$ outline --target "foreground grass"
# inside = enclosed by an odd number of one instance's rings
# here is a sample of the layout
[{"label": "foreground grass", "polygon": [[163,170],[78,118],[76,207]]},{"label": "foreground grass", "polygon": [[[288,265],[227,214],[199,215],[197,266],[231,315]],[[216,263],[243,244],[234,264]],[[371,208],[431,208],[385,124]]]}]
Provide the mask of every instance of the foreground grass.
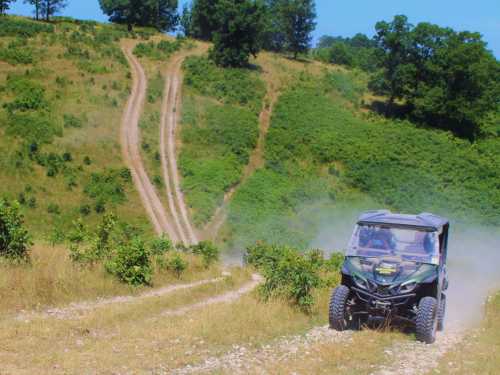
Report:
[{"label": "foreground grass", "polygon": [[466,335],[462,345],[444,356],[439,367],[430,373],[433,374],[497,374],[500,367],[500,294],[497,294],[490,298],[486,306],[485,318],[480,328]]},{"label": "foreground grass", "polygon": [[[120,282],[105,271],[103,266],[99,265],[92,268],[75,266],[69,258],[68,250],[61,246],[53,247],[46,245],[37,244],[32,251],[31,264],[27,265],[13,265],[9,263],[0,263],[0,294],[2,298],[0,305],[0,316],[24,310],[40,309],[65,305],[72,302],[91,301],[101,297],[136,294],[150,290],[150,287],[130,287]],[[185,282],[212,278],[220,275],[220,269],[217,265],[205,270],[199,258],[187,256],[189,267],[179,280],[169,272],[156,269],[152,283],[153,287],[158,287]]]}]

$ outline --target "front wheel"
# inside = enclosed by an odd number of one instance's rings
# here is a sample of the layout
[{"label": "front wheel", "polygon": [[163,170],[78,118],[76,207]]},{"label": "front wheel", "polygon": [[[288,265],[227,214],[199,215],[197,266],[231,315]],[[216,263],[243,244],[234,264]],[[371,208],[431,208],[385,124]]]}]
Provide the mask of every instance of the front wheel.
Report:
[{"label": "front wheel", "polygon": [[425,297],[421,299],[419,305],[416,320],[416,337],[418,341],[428,344],[431,344],[435,342],[438,323],[438,306],[437,299],[433,297]]},{"label": "front wheel", "polygon": [[329,309],[329,322],[330,328],[339,331],[343,331],[348,328],[347,303],[350,292],[349,288],[343,285],[341,285],[333,290],[330,302]]},{"label": "front wheel", "polygon": [[446,312],[446,295],[442,294],[441,301],[438,311],[438,317],[437,330],[441,332],[442,331],[444,330],[444,324]]}]

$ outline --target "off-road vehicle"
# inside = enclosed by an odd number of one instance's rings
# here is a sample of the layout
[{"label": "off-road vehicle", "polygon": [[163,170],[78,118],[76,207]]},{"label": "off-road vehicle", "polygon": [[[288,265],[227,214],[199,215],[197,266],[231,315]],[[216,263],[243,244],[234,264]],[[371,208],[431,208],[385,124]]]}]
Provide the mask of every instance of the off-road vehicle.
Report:
[{"label": "off-road vehicle", "polygon": [[413,215],[393,214],[388,210],[366,212],[360,216],[349,244],[342,270],[341,284],[332,293],[329,309],[329,325],[334,330],[357,329],[372,321],[393,322],[397,321],[404,322],[415,329],[417,340],[429,344],[435,341],[436,331],[443,330],[446,305],[446,292],[448,285],[446,266],[449,224],[447,219],[428,213]]}]

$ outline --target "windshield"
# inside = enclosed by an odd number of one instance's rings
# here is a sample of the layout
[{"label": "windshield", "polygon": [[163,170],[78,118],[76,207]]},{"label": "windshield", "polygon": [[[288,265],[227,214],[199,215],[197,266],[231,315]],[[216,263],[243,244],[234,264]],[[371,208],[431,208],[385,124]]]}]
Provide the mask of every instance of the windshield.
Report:
[{"label": "windshield", "polygon": [[439,246],[438,233],[416,229],[375,225],[357,225],[354,232],[348,247],[348,256],[372,257],[387,256],[398,256],[405,260],[409,260],[424,263],[439,264]]}]

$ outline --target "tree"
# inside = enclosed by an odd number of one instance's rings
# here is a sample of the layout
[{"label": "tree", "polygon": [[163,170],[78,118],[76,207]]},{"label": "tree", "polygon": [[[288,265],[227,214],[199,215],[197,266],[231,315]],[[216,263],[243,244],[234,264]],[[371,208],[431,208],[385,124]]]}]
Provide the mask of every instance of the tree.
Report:
[{"label": "tree", "polygon": [[248,65],[250,55],[256,56],[260,49],[260,35],[263,25],[264,8],[261,2],[253,0],[219,0],[215,11],[216,28],[213,34],[213,39],[214,45],[209,55],[215,63],[222,66],[241,67]]},{"label": "tree", "polygon": [[262,34],[262,46],[265,50],[277,52],[281,52],[284,50],[286,39],[283,29],[283,24],[281,16],[281,5],[284,0],[265,0],[265,25]]},{"label": "tree", "polygon": [[282,0],[279,5],[279,16],[282,30],[285,36],[286,49],[293,53],[295,60],[299,53],[307,52],[310,47],[312,39],[312,33],[316,26],[316,13],[314,0]]},{"label": "tree", "polygon": [[24,0],[24,3],[30,4],[34,6],[35,8],[34,12],[35,16],[35,19],[38,20],[40,19],[40,13],[42,0]]},{"label": "tree", "polygon": [[177,11],[178,4],[178,0],[99,0],[101,8],[106,15],[108,15],[111,22],[126,24],[130,32],[134,26],[145,26],[154,27],[161,31],[169,31],[174,30],[177,25],[179,19]]},{"label": "tree", "polygon": [[378,91],[385,92],[389,95],[388,109],[391,108],[395,100],[403,97],[405,93],[406,83],[408,80],[408,76],[412,74],[412,67],[407,64],[412,43],[410,33],[412,25],[408,23],[407,17],[403,15],[397,15],[391,23],[383,21],[376,24],[376,35],[375,39],[379,48],[383,53],[381,65],[383,72],[383,76],[379,77],[378,83],[379,87]]},{"label": "tree", "polygon": [[0,15],[1,15],[5,14],[8,9],[9,11],[10,6],[10,2],[11,3],[15,0],[0,0]]},{"label": "tree", "polygon": [[185,36],[190,37],[192,36],[192,13],[191,9],[188,4],[184,4],[182,14],[180,18],[180,22],[181,28],[182,31]]},{"label": "tree", "polygon": [[396,99],[402,99],[409,114],[416,120],[444,129],[451,130],[460,136],[472,139],[479,133],[481,121],[492,111],[496,110],[500,93],[500,65],[482,40],[479,33],[459,32],[427,23],[421,23],[415,27],[410,24],[405,16],[396,16],[391,23],[379,22],[376,26],[377,31],[376,40],[382,55],[380,67],[382,72],[369,85],[380,93],[388,96],[388,112],[392,108]]},{"label": "tree", "polygon": [[64,0],[40,0],[39,4],[40,8],[39,8],[41,13],[44,17],[46,21],[50,21],[50,17],[51,17],[56,14],[63,10],[66,6],[68,1]]},{"label": "tree", "polygon": [[194,0],[192,4],[191,11],[191,32],[193,37],[204,40],[211,40],[214,32],[216,28],[216,7],[220,0]]}]

